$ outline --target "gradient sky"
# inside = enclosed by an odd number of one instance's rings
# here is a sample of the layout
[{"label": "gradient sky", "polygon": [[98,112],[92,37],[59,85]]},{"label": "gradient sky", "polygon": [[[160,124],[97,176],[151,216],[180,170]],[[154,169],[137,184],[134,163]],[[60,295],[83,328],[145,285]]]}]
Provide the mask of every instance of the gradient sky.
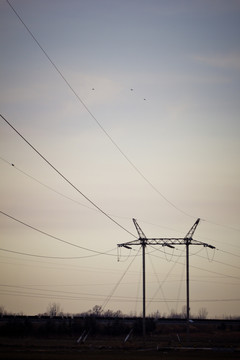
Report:
[{"label": "gradient sky", "polygon": [[[99,254],[72,246],[40,233],[1,213],[0,272],[0,304],[9,312],[29,314],[44,313],[51,302],[57,302],[65,313],[80,313],[99,305],[112,310],[121,310],[125,313],[141,313],[141,249],[137,246],[130,250],[122,249],[120,258],[117,257],[117,244],[134,240],[136,232],[131,218],[136,218],[147,237],[184,237],[198,217],[202,218],[193,238],[217,247],[216,251],[200,246],[190,246],[190,278],[191,314],[198,314],[199,309],[206,308],[209,317],[234,316],[239,315],[240,289],[240,226],[239,222],[240,206],[240,120],[240,0],[204,0],[198,1],[126,0],[8,0],[24,23],[20,21],[7,1],[0,0],[0,64],[1,114],[55,167],[87,197],[124,228],[123,229],[98,210],[62,178],[1,118],[0,145],[1,187],[1,211],[29,225],[63,240],[82,247],[103,253]],[[147,315],[157,311],[167,315],[172,311],[181,312],[185,302],[185,246],[179,246],[174,249],[148,246],[146,260],[147,282]],[[24,24],[29,28],[35,38],[31,37]],[[22,255],[18,253],[35,255],[44,257]],[[59,71],[51,64],[49,57]]]}]

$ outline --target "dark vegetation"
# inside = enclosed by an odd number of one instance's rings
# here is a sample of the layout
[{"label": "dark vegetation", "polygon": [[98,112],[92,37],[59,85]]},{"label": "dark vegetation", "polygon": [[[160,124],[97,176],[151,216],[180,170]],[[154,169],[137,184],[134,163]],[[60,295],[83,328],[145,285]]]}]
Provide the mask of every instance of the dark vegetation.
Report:
[{"label": "dark vegetation", "polygon": [[0,311],[0,359],[32,359],[36,360],[41,359],[57,360],[66,359],[81,359],[88,360],[102,359],[106,360],[111,359],[117,360],[123,358],[127,360],[142,359],[167,359],[171,360],[180,359],[240,359],[240,319],[206,320],[207,311],[202,308],[198,316],[189,325],[189,335],[188,335],[184,311],[180,314],[172,314],[171,318],[162,316],[158,313],[146,318],[146,336],[143,340],[142,331],[142,318],[134,316],[130,317],[122,314],[121,311],[113,312],[109,310],[103,312],[100,306],[96,306],[87,312],[75,316],[63,314],[56,303],[49,305],[46,313],[35,316],[9,315],[4,311]]},{"label": "dark vegetation", "polygon": [[[123,339],[130,333],[129,339],[131,342],[135,338],[140,338],[142,335],[142,318],[138,317],[113,317],[97,316],[92,314],[87,316],[56,316],[52,317],[48,316],[36,316],[6,315],[0,316],[0,337],[17,338],[35,337],[38,338],[67,338],[78,339],[83,333],[87,340],[99,337],[120,337]],[[234,339],[240,340],[240,320],[214,320],[198,319],[191,322],[189,327],[190,331],[191,339],[199,338],[206,339],[207,345],[211,344],[214,346],[224,346],[224,342],[217,343],[218,334],[224,335],[223,338],[228,340],[228,335],[231,334],[232,340],[231,346],[236,346]],[[185,319],[167,319],[161,318],[157,319],[148,317],[146,320],[146,335],[151,339],[155,338],[165,342],[165,346],[176,343],[180,344],[185,342],[187,329]]]},{"label": "dark vegetation", "polygon": [[177,359],[240,359],[240,320],[197,320],[190,324],[189,342],[186,330],[186,323],[184,319],[158,319],[146,318],[146,338],[143,342],[142,333],[142,319],[137,317],[107,317],[90,314],[86,316],[67,317],[61,316],[13,316],[5,315],[0,318],[0,359],[47,359],[51,360],[64,359],[87,359],[91,360],[98,359],[124,359],[168,359],[172,360]]}]

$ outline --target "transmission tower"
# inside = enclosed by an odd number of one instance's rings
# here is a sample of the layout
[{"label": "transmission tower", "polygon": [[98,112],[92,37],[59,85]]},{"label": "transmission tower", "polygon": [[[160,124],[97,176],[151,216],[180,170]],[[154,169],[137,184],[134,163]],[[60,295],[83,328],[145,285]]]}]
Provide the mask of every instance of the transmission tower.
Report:
[{"label": "transmission tower", "polygon": [[199,223],[200,219],[198,218],[194,224],[188,232],[184,238],[147,238],[143,231],[135,219],[132,220],[136,228],[139,238],[135,240],[128,242],[123,243],[116,245],[119,247],[123,247],[129,249],[133,246],[138,245],[142,246],[142,276],[143,284],[142,282],[143,296],[142,294],[143,302],[143,337],[145,340],[146,330],[145,320],[146,316],[146,288],[145,271],[146,273],[145,264],[145,249],[147,245],[159,245],[174,248],[174,245],[186,245],[186,312],[187,332],[189,335],[189,318],[190,314],[189,297],[189,245],[199,245],[213,249],[215,249],[215,247],[206,243],[192,239],[193,235]]}]

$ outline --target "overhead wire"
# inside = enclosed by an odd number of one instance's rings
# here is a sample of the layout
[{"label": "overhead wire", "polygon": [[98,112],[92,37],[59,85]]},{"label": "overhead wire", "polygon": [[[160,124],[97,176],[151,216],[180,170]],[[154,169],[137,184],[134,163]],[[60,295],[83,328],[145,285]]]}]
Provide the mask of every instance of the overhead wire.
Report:
[{"label": "overhead wire", "polygon": [[[173,265],[164,278],[161,284],[160,284],[155,292],[151,298],[148,303],[149,306],[153,300],[166,281],[169,276],[175,267],[178,263],[182,265],[184,264],[180,263],[179,262],[180,256],[174,261]],[[185,250],[183,249],[181,252],[182,252]],[[151,244],[150,247],[152,247]],[[155,256],[153,255],[152,255],[150,256]]]},{"label": "overhead wire", "polygon": [[132,264],[136,258],[138,254],[140,251],[140,246],[139,248],[131,262],[129,264],[124,272],[117,283],[116,284],[112,290],[103,303],[101,307],[103,309],[104,309],[111,299],[113,295],[119,286],[122,280],[123,279],[130,268]]},{"label": "overhead wire", "polygon": [[[32,180],[38,183],[49,190],[79,205],[87,208],[93,211],[98,211],[96,208],[88,206],[58,191],[34,177],[21,169],[13,163],[10,162],[0,156],[0,159],[7,164],[21,173],[28,177]],[[218,249],[221,252],[229,254],[233,256],[240,257],[240,255],[238,255],[234,253]],[[128,219],[130,218],[114,215],[112,214],[108,214],[111,216],[117,218],[123,218]],[[155,224],[154,224],[141,220],[141,222],[146,223],[157,226],[160,226]],[[172,253],[171,257],[172,256],[177,256]],[[178,231],[171,228],[170,230],[171,230]],[[203,251],[201,250],[196,253]],[[232,228],[234,230],[238,230],[233,228]],[[207,238],[209,240],[213,240],[208,238]],[[161,251],[160,249],[157,250]],[[239,248],[236,246],[235,246],[235,247]]]},{"label": "overhead wire", "polygon": [[[101,301],[105,295],[101,294],[90,294],[92,293],[80,294],[76,293],[76,295],[72,294],[73,295],[64,294],[64,292],[61,294],[57,293],[53,293],[47,294],[43,292],[39,293],[30,292],[25,289],[27,291],[23,292],[15,290],[2,290],[1,293],[2,296],[9,295],[17,297],[21,296],[22,297],[34,298],[43,299],[58,299],[72,301],[77,301],[81,300],[97,302],[95,301]],[[190,301],[194,303],[213,302],[236,302],[240,301],[240,298],[226,298],[224,299],[219,298],[215,299],[193,299]],[[135,297],[125,296],[113,296],[111,300],[114,302],[120,302],[133,303],[136,301]],[[170,298],[172,299],[166,299],[167,302],[172,303],[176,302],[176,299]],[[159,303],[165,302],[161,299],[157,299],[152,302]],[[185,302],[185,299],[179,299],[179,302]]]},{"label": "overhead wire", "polygon": [[[153,264],[153,262],[151,256],[149,256],[150,261],[152,268],[154,272],[154,274],[157,280],[158,284],[160,284],[160,281],[160,280],[157,273],[155,268]],[[170,309],[167,302],[166,303],[166,299],[163,289],[164,288],[160,285],[160,289],[162,294],[162,297],[164,301],[168,311],[170,311]]]},{"label": "overhead wire", "polygon": [[[86,293],[82,292],[80,293],[78,292],[58,290],[48,289],[32,287],[17,285],[0,284],[0,288],[4,288],[2,287],[9,288],[14,288],[28,290],[39,291],[48,293],[59,294],[63,294],[65,297],[65,294],[71,296],[80,296],[78,295],[85,296],[90,296],[94,297],[98,296],[105,297],[105,295],[98,294],[94,293]],[[131,298],[127,296],[123,296],[119,295],[121,296],[115,296],[115,298],[122,299],[127,298]]]},{"label": "overhead wire", "polygon": [[[96,208],[88,206],[82,203],[77,200],[70,197],[55,189],[39,180],[35,177],[34,177],[25,171],[19,168],[16,164],[9,161],[0,156],[0,160],[12,167],[12,168],[16,170],[30,179],[34,181],[51,191],[79,205],[94,211],[98,211]],[[155,224],[153,224],[143,220],[141,220],[141,222],[152,225],[157,226],[161,226],[159,227],[164,228],[175,231],[178,231],[171,228],[166,227]],[[111,216],[115,218],[118,218],[131,220],[133,220],[128,217],[121,216],[113,214],[107,213]]]},{"label": "overhead wire", "polygon": [[[101,255],[116,256],[117,255],[109,254],[106,252],[102,252],[87,248],[70,242],[57,237],[39,229],[20,220],[0,210],[0,213],[5,216],[25,226],[42,234],[49,237],[54,239],[65,244],[84,250],[95,253],[96,254]],[[47,256],[34,255],[23,253],[20,253],[26,255],[31,256],[41,257],[45,257]],[[18,253],[21,254],[18,252],[4,249],[0,249],[1,250],[10,252],[14,253]],[[52,258],[60,258],[58,257],[49,257]]]},{"label": "overhead wire", "polygon": [[[67,260],[74,259],[80,259],[94,257],[98,256],[103,255],[113,256],[116,257],[116,255],[101,252],[98,253],[93,255],[79,256],[58,256],[53,256],[41,255],[29,253],[16,251],[8,249],[2,248],[0,248],[0,251],[16,254],[26,256],[34,257],[38,258],[55,259]],[[91,251],[90,249],[89,251]]]},{"label": "overhead wire", "polygon": [[[21,169],[13,163],[12,163],[0,156],[0,159],[5,163],[9,165],[27,177],[34,181],[38,183],[49,190],[79,205],[87,208],[93,211],[98,211],[96,208],[88,206],[60,192],[39,180]],[[236,257],[240,257],[240,255],[238,255],[234,253],[218,249],[218,251],[229,254]],[[122,218],[131,220],[129,219],[131,218],[119,216],[111,214],[108,214],[111,216],[117,218]],[[146,223],[151,225],[160,226],[155,224],[154,224],[141,220],[141,222]],[[175,256],[179,256],[178,255],[174,255],[172,252],[171,257]],[[178,231],[171,228],[168,229],[176,231]],[[213,239],[206,238],[205,239],[211,240]],[[163,252],[159,248],[158,251]],[[202,249],[196,253],[203,251],[202,250]],[[232,228],[232,230],[238,230],[233,228]],[[195,255],[196,254],[191,254],[191,255]],[[164,252],[165,254],[165,250],[164,248]],[[235,246],[235,247],[239,248],[236,246]]]},{"label": "overhead wire", "polygon": [[[230,264],[219,261],[214,259],[209,259],[209,258],[207,259],[211,262],[215,262],[220,264],[223,265],[227,266],[240,270],[240,267],[235,265]],[[195,256],[206,259],[206,257],[196,254],[198,255]]]},{"label": "overhead wire", "polygon": [[[56,290],[48,289],[41,289],[24,286],[8,285],[1,284],[0,287],[3,288],[15,288],[21,290],[34,291],[37,293],[31,292],[23,292],[15,290],[8,290],[2,289],[1,291],[2,295],[11,293],[16,296],[28,296],[32,297],[39,296],[40,298],[51,297],[55,297],[60,298],[66,300],[80,300],[78,299],[86,300],[90,300],[94,301],[96,298],[101,299],[106,295],[101,294],[87,293],[83,293],[67,291]],[[229,298],[227,299],[192,299],[192,302],[211,302],[220,301],[218,302],[240,301],[239,297],[233,299]],[[137,301],[135,297],[127,296],[112,296],[112,300],[114,301],[129,302],[133,302]],[[177,299],[165,299],[169,302],[175,302]],[[165,300],[157,299],[153,302],[164,302]],[[179,302],[184,302],[184,299],[179,299]],[[104,308],[101,309],[104,310]]]},{"label": "overhead wire", "polygon": [[135,238],[137,237],[115,220],[109,215],[101,208],[87,196],[81,191],[69,180],[49,161],[22,135],[2,114],[0,114],[1,118],[22,138],[45,162],[56,172],[72,187],[89,202],[98,210],[116,225],[129,234]]},{"label": "overhead wire", "polygon": [[[50,270],[57,271],[59,276],[59,270],[64,272],[65,275],[67,270],[69,274],[74,271],[74,272],[87,274],[87,273],[91,274],[92,272],[95,276],[103,273],[104,279],[107,279],[109,274],[109,273],[118,275],[121,271],[115,268],[100,268],[92,266],[91,267],[87,266],[81,266],[79,263],[75,264],[69,262],[65,263],[59,263],[59,261],[55,262],[54,259],[48,259],[51,261],[36,260],[20,259],[11,257],[7,257],[1,256],[1,264],[20,267],[28,267],[26,268],[32,267],[32,271],[38,271],[38,268]],[[112,287],[116,283],[103,283],[99,282],[98,285],[107,285]],[[84,284],[84,286],[96,286],[90,282]],[[56,283],[48,286],[61,286]],[[129,282],[125,282],[121,284],[135,284]],[[131,275],[135,275],[134,271],[130,271]],[[74,286],[82,286],[82,283],[80,283]],[[5,261],[5,259],[9,260],[10,258],[11,262]],[[67,286],[73,286],[69,282]],[[85,276],[84,279],[88,279],[88,276]]]},{"label": "overhead wire", "polygon": [[94,211],[98,211],[97,209],[86,205],[60,192],[46,184],[29,174],[21,169],[13,163],[10,162],[0,156],[0,158],[1,160],[15,169],[19,172],[23,174],[27,177],[41,185],[51,191],[71,201],[89,209]]},{"label": "overhead wire", "polygon": [[159,195],[168,203],[177,210],[185,215],[194,218],[196,217],[190,214],[189,214],[177,206],[159,191],[152,183],[139,169],[130,159],[123,151],[113,138],[112,138],[89,108],[79,95],[74,89],[63,73],[49,55],[37,39],[33,33],[23,20],[16,10],[12,5],[9,0],[6,1],[17,17],[29,34],[34,41],[54,68],[70,90],[85,109],[101,130],[104,133],[114,146],[134,169],[155,192]]},{"label": "overhead wire", "polygon": [[[0,156],[0,160],[9,165],[16,170],[30,179],[34,181],[51,191],[61,196],[66,199],[71,201],[79,205],[94,211],[98,212],[99,210],[93,207],[88,206],[82,203],[77,200],[70,197],[44,183],[31,175],[25,171],[24,171],[17,166],[16,165],[15,163],[12,163]],[[131,220],[133,220],[128,217],[123,216],[115,215],[108,213],[111,217],[116,218]]]},{"label": "overhead wire", "polygon": [[[210,270],[204,269],[206,268],[201,268],[194,265],[190,264],[190,268],[192,268],[200,270],[205,272],[214,274],[224,276],[222,277],[227,278],[240,279],[240,277],[235,276],[233,275],[229,275],[225,274]],[[166,259],[162,257],[157,255],[152,254],[151,256],[159,258],[164,260]],[[179,262],[180,265],[184,265],[186,264],[182,263]]]},{"label": "overhead wire", "polygon": [[[207,252],[207,258],[210,263],[211,262],[215,262],[220,264],[223,265],[238,269],[240,270],[240,267],[231,264],[225,263],[221,261],[214,259],[214,257],[211,259],[210,260]],[[204,247],[203,247],[195,253],[191,254],[190,255],[190,256],[194,256],[199,257],[203,259],[206,259],[206,257],[200,255],[198,254],[204,250]],[[164,253],[165,257],[166,257],[166,253],[160,249],[153,246],[150,247],[154,248],[157,251],[163,253]],[[179,257],[185,257],[185,255],[180,255],[182,256],[176,255],[174,255],[170,254],[170,256]],[[229,254],[233,255],[235,254],[230,253]],[[173,260],[169,260],[170,263]],[[175,250],[180,250],[176,248]],[[239,257],[239,255],[237,255],[235,256]],[[215,250],[217,249],[212,249]],[[224,252],[226,251],[221,251]],[[218,248],[217,250],[219,250]],[[206,249],[207,251],[207,248]]]},{"label": "overhead wire", "polygon": [[[214,262],[227,266],[232,267],[238,269],[240,269],[240,267],[230,264],[219,261],[214,259],[214,254],[212,258],[213,259],[209,259],[208,252],[207,254],[207,258],[209,262]],[[202,248],[196,252],[195,253],[191,253],[190,256],[194,256],[199,257],[203,259],[206,259],[206,257],[199,255],[199,253],[204,251],[204,247]],[[166,253],[160,249],[154,247],[154,246],[150,246],[153,248],[157,251],[163,253],[165,253],[164,254],[166,258]],[[169,255],[172,257],[185,257],[185,255],[180,255],[182,256],[171,254]],[[232,254],[232,253],[227,252],[226,253],[240,257],[239,255]],[[225,251],[223,251],[219,249],[216,250],[221,251],[225,253]],[[176,248],[175,250],[181,251],[180,250]],[[173,260],[167,260],[170,262]],[[206,250],[207,252],[207,247]],[[217,249],[212,249],[215,250]]]},{"label": "overhead wire", "polygon": [[[44,183],[31,175],[25,171],[24,171],[17,166],[13,163],[7,160],[0,156],[0,160],[9,165],[13,168],[27,177],[41,185],[51,191],[75,203],[79,205],[89,209],[93,211],[98,211],[97,209],[84,204],[75,199],[72,198],[64,194]],[[141,222],[144,223],[168,229],[172,231],[176,231],[177,232],[175,229],[151,223],[141,219]],[[109,215],[115,218],[127,219],[131,220],[129,219],[131,218],[122,216],[110,214]],[[226,225],[214,224],[216,225],[228,228],[235,231],[238,231],[238,229],[230,227]],[[222,252],[224,252],[230,254],[234,256],[240,257],[240,255],[239,255],[229,252],[217,249]],[[238,246],[231,244],[227,244],[234,247],[239,248]],[[204,237],[204,239],[210,240],[213,241],[213,239],[208,238]],[[172,256],[177,256],[173,254]],[[224,243],[226,242],[221,242]]]},{"label": "overhead wire", "polygon": [[240,255],[232,253],[232,252],[225,251],[220,249],[217,250],[220,252],[222,252],[236,257],[240,257]]},{"label": "overhead wire", "polygon": [[[115,255],[96,251],[91,249],[85,248],[80,246],[61,239],[49,234],[30,225],[25,223],[22,221],[15,218],[10,215],[0,211],[0,213],[32,229],[57,240],[67,244],[73,246],[89,251],[91,251],[98,255],[102,255],[117,256]],[[57,259],[55,258],[61,259],[72,258],[81,258],[79,257],[54,257],[38,255],[31,254],[18,252],[16,251],[0,248],[0,250],[23,255],[32,256],[42,258],[40,257],[48,258]],[[117,288],[121,281],[124,276],[125,276],[126,272],[125,272],[113,290],[109,297],[104,304],[105,307],[108,302],[109,302],[111,298],[111,294],[113,294]],[[223,275],[225,277],[237,278],[238,280],[238,277],[233,276],[219,273],[200,268],[202,270],[212,273]],[[175,262],[171,270],[167,275],[162,284],[164,283],[172,270],[175,266],[179,259],[181,255],[179,254],[178,258]],[[226,265],[239,269],[239,267],[238,267],[221,262],[217,261],[218,262],[222,264]],[[152,302],[152,301],[156,295],[156,291],[155,293],[150,302]],[[156,249],[152,246],[151,246],[153,249],[161,252],[161,250],[157,249]],[[197,267],[192,265],[191,265],[191,267],[200,269]],[[133,261],[134,260],[138,254],[138,252],[134,257]],[[201,256],[199,257],[203,258],[205,257]],[[126,269],[128,270],[130,266]],[[112,251],[111,249],[109,252]],[[157,293],[159,290],[158,288]]]},{"label": "overhead wire", "polygon": [[[153,190],[157,193],[167,202],[173,207],[180,212],[190,217],[195,218],[197,217],[188,213],[177,206],[159,191],[152,183],[138,168],[129,158],[123,151],[113,138],[109,134],[98,120],[90,110],[89,108],[79,95],[74,89],[63,73],[49,55],[37,39],[36,37],[10,2],[11,1],[7,0],[6,1],[19,20],[25,28],[31,37],[43,53],[47,59],[51,64],[68,87],[92,118],[103,132],[116,148],[141,177],[148,183]],[[216,223],[210,220],[206,219],[202,219],[202,220],[212,224],[230,229],[236,231],[240,231],[240,229],[236,228],[223,224]]]}]

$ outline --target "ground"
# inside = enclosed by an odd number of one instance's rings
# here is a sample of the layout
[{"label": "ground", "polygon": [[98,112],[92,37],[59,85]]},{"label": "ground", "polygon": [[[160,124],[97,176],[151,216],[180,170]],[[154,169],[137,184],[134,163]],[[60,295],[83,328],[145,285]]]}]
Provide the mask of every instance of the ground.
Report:
[{"label": "ground", "polygon": [[102,336],[98,335],[90,337],[84,344],[77,343],[76,337],[57,337],[47,338],[25,337],[20,338],[18,337],[0,337],[0,359],[23,360],[38,360],[42,359],[47,360],[73,360],[77,359],[92,360],[108,360],[112,359],[117,360],[145,360],[169,360],[182,359],[207,360],[216,359],[220,360],[233,359],[240,359],[240,336],[239,331],[217,331],[210,336],[203,333],[191,334],[188,345],[182,335],[175,336],[161,335],[147,336],[144,344],[142,337],[134,337],[128,342],[124,343],[124,339],[120,337]]}]

